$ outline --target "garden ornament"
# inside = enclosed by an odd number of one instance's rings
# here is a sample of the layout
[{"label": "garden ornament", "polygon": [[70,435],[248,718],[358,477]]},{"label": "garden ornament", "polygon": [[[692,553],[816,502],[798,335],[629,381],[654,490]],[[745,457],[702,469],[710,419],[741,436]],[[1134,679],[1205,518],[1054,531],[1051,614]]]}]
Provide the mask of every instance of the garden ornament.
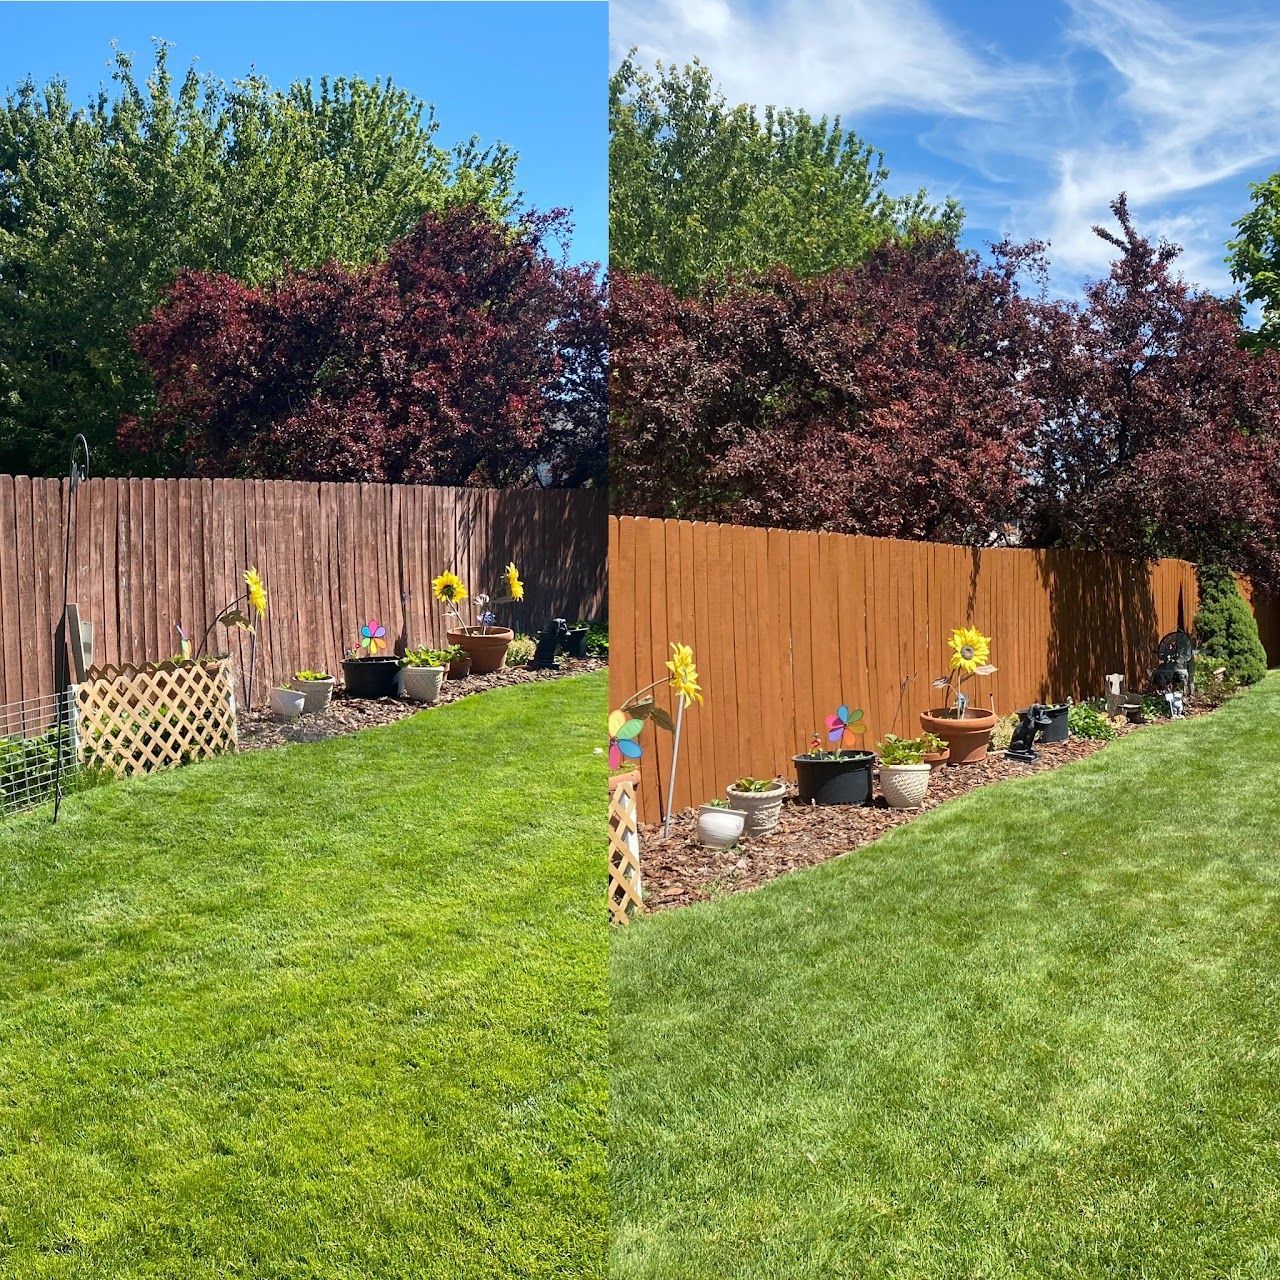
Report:
[{"label": "garden ornament", "polygon": [[1184,695],[1180,689],[1165,689],[1163,696],[1169,710],[1169,717],[1174,718],[1184,718]]},{"label": "garden ornament", "polygon": [[1106,690],[1106,709],[1108,715],[1117,715],[1125,700],[1125,676],[1121,673],[1110,673],[1105,676]]},{"label": "garden ornament", "polygon": [[[72,441],[69,464],[67,510],[64,543],[63,608],[59,636],[65,636],[68,622],[69,566],[77,492],[80,484],[88,478],[90,459],[88,443],[83,434],[77,434]],[[74,731],[74,726],[64,720],[67,697],[63,696],[58,699],[58,715],[55,732],[54,791],[53,824],[57,823],[63,796],[62,769],[65,742]],[[62,692],[65,696],[70,685],[69,668],[64,649],[60,684],[64,685]]]},{"label": "garden ornament", "polygon": [[556,655],[559,648],[567,642],[569,635],[569,628],[565,618],[553,618],[546,629],[540,632],[536,644],[534,657],[529,666],[534,669],[556,669],[558,665]]},{"label": "garden ornament", "polygon": [[1157,693],[1164,693],[1170,689],[1177,688],[1185,692],[1193,691],[1194,657],[1194,640],[1185,632],[1179,630],[1167,634],[1161,638],[1157,650],[1159,665],[1152,674],[1152,686]]},{"label": "garden ornament", "polygon": [[1018,711],[1019,723],[1012,736],[1010,744],[1005,753],[1005,757],[1026,762],[1035,762],[1039,758],[1033,747],[1037,734],[1052,723],[1045,704],[1036,703],[1025,709]]}]

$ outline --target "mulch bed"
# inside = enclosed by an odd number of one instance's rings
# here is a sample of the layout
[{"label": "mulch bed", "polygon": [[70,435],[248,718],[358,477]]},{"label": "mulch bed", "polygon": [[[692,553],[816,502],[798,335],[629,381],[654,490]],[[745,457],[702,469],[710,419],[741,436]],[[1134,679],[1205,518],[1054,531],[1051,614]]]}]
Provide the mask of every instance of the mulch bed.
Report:
[{"label": "mulch bed", "polygon": [[[728,851],[704,847],[697,840],[697,808],[691,808],[672,815],[671,834],[664,841],[659,825],[640,824],[641,870],[645,901],[650,911],[667,909],[753,889],[788,872],[822,863],[874,841],[892,829],[976,788],[1049,770],[1092,755],[1109,743],[1072,737],[1062,744],[1037,744],[1038,762],[1017,762],[995,751],[981,764],[934,768],[922,809],[892,810],[878,794],[874,806],[818,806],[796,802],[794,785],[790,786],[777,826],[770,834],[745,838]],[[1144,725],[1117,724],[1118,736],[1141,731]],[[1188,718],[1208,712],[1206,707],[1190,706],[1186,713]]]},{"label": "mulch bed", "polygon": [[505,668],[492,674],[445,681],[437,702],[430,706],[400,698],[367,699],[346,697],[340,689],[336,691],[328,710],[283,722],[265,711],[244,712],[238,716],[239,746],[242,751],[275,747],[290,743],[313,742],[395,722],[408,716],[470,696],[509,686],[552,680],[606,669],[607,662],[597,659],[561,659],[558,669],[531,670],[526,666]]}]

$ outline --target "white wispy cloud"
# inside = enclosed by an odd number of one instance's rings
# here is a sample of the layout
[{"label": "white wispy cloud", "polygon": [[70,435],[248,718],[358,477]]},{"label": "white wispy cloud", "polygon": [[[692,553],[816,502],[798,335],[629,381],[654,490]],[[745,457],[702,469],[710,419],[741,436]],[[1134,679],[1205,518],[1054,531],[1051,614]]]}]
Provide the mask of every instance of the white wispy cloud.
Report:
[{"label": "white wispy cloud", "polygon": [[1026,87],[1038,77],[1033,69],[1003,63],[968,46],[926,0],[773,0],[754,7],[736,0],[615,0],[611,7],[611,41],[616,61],[634,46],[643,60],[684,63],[698,57],[711,67],[731,100],[804,107],[815,113],[858,113],[887,106],[969,117],[998,118],[1008,107],[1009,93]]},{"label": "white wispy cloud", "polygon": [[1106,268],[1110,249],[1091,233],[1092,224],[1109,221],[1108,202],[1124,189],[1142,228],[1183,244],[1182,272],[1204,287],[1225,290],[1232,286],[1223,257],[1232,222],[1247,206],[1246,183],[1280,165],[1280,5],[1268,0],[1204,3],[1200,0],[1061,0],[1062,44],[1047,56],[989,47],[947,19],[945,0],[766,0],[762,5],[735,0],[612,0],[615,58],[635,44],[644,59],[683,62],[696,55],[708,63],[732,100],[802,106],[814,112],[841,113],[854,128],[872,110],[918,113],[920,146],[964,168],[959,183],[923,180],[935,191],[956,190],[974,223],[993,232],[1051,240],[1055,279],[1068,292]]}]

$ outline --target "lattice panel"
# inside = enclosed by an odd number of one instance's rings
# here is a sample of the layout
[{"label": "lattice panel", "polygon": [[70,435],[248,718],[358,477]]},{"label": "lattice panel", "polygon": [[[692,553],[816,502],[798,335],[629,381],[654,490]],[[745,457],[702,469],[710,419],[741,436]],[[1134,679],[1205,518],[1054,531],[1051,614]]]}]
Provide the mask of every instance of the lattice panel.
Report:
[{"label": "lattice panel", "polygon": [[129,665],[92,668],[77,691],[80,747],[83,763],[100,765],[123,777],[172,767],[237,749],[237,733],[234,701],[227,667],[222,661],[153,664],[142,668]]},{"label": "lattice panel", "polygon": [[635,787],[632,778],[612,779],[608,826],[609,850],[609,904],[612,923],[627,925],[635,914],[643,913],[640,854]]}]

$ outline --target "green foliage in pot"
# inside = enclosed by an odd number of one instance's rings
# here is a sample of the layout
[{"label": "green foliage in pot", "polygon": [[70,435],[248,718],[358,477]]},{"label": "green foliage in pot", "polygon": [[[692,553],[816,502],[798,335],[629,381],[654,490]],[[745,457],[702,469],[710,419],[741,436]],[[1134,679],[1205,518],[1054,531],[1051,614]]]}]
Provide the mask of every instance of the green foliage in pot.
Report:
[{"label": "green foliage in pot", "polygon": [[586,627],[588,631],[588,636],[586,648],[587,656],[592,658],[607,659],[609,651],[608,629],[607,624],[594,621],[579,620],[572,625],[576,628]]},{"label": "green foliage in pot", "polygon": [[761,779],[750,777],[744,777],[735,781],[732,785],[734,790],[742,793],[759,794],[773,790],[779,786],[777,779]]},{"label": "green foliage in pot", "polygon": [[306,682],[326,681],[334,678],[330,674],[322,670],[313,670],[306,669],[295,672],[293,681]]},{"label": "green foliage in pot", "polygon": [[925,733],[919,737],[911,739],[904,739],[892,734],[887,735],[879,745],[878,752],[882,764],[890,766],[919,764],[923,763],[926,755],[943,750],[946,744],[943,740],[931,733]]},{"label": "green foliage in pot", "polygon": [[1198,571],[1200,601],[1193,625],[1197,642],[1202,650],[1213,655],[1215,666],[1225,666],[1229,675],[1240,684],[1252,684],[1262,679],[1267,669],[1267,657],[1260,640],[1256,619],[1230,571],[1220,566],[1204,565]]},{"label": "green foliage in pot", "polygon": [[507,649],[507,660],[509,665],[518,665],[526,663],[532,660],[536,651],[536,639],[524,634],[516,634]]},{"label": "green foliage in pot", "polygon": [[1080,738],[1108,741],[1114,739],[1117,735],[1116,729],[1104,712],[1087,703],[1073,704],[1068,711],[1068,725],[1070,733]]},{"label": "green foliage in pot", "polygon": [[453,658],[456,652],[460,654],[461,650],[456,646],[445,649],[438,649],[424,646],[414,649],[407,649],[402,662],[404,667],[425,668],[446,667]]},{"label": "green foliage in pot", "polygon": [[718,798],[714,798],[705,802],[704,807],[711,807],[721,809],[729,809],[729,803],[726,799]]}]

